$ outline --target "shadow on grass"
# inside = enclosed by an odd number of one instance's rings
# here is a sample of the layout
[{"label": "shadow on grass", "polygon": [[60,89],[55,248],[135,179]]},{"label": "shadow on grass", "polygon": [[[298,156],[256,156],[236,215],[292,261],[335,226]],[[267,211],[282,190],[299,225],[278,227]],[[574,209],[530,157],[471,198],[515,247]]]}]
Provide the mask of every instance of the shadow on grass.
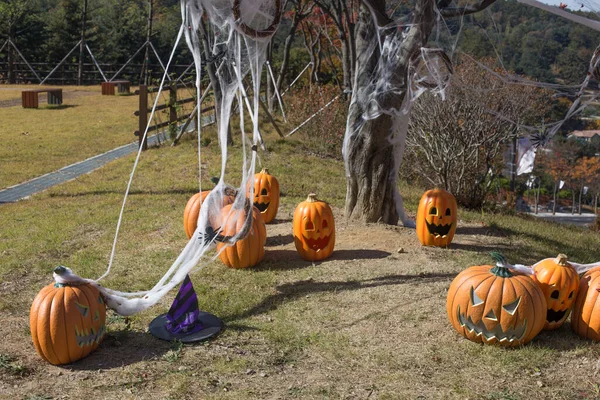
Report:
[{"label": "shadow on grass", "polygon": [[268,249],[265,252],[265,258],[257,266],[253,267],[253,270],[260,271],[266,270],[277,271],[281,271],[299,269],[305,268],[311,266],[311,262],[303,260],[297,252],[293,250],[274,250]]},{"label": "shadow on grass", "polygon": [[286,245],[294,242],[294,239],[292,234],[282,235],[280,234],[276,236],[271,236],[267,237],[265,246],[267,247],[283,245]]},{"label": "shadow on grass", "polygon": [[484,225],[476,227],[464,227],[458,226],[456,230],[456,235],[476,235],[487,236],[502,237],[506,237],[506,234],[494,224],[490,225]]},{"label": "shadow on grass", "polygon": [[381,259],[386,258],[392,254],[385,251],[378,250],[364,249],[356,249],[354,250],[335,250],[330,258],[332,260],[347,260],[370,259]]},{"label": "shadow on grass", "polygon": [[74,363],[62,366],[63,368],[75,370],[88,370],[111,369],[118,368],[146,360],[155,359],[159,359],[170,350],[172,349],[172,343],[154,338],[151,334],[147,333],[126,330],[114,332],[107,334],[97,350],[93,352],[85,358]]},{"label": "shadow on grass", "polygon": [[291,302],[298,298],[304,297],[309,294],[326,293],[357,290],[376,287],[400,285],[410,283],[422,283],[442,281],[446,281],[450,282],[456,275],[455,273],[424,273],[415,275],[400,275],[402,274],[389,275],[363,280],[337,281],[316,282],[312,279],[283,284],[276,287],[279,293],[268,296],[259,303],[250,309],[242,313],[225,317],[225,321],[233,321],[261,314],[275,309],[285,303]]},{"label": "shadow on grass", "polygon": [[37,108],[39,109],[37,110],[57,110],[73,108],[78,107],[78,105],[71,104],[53,105],[46,104],[45,106]]},{"label": "shadow on grass", "polygon": [[475,252],[485,253],[489,253],[493,251],[501,252],[504,253],[512,248],[507,244],[485,244],[477,245],[479,244],[456,243],[451,243],[449,247],[451,249],[461,250]]},{"label": "shadow on grass", "polygon": [[272,225],[285,224],[293,222],[291,218],[288,218],[284,219],[275,219],[271,221],[268,225]]},{"label": "shadow on grass", "polygon": [[544,348],[561,351],[568,350],[572,350],[583,347],[587,347],[594,342],[590,340],[582,338],[573,332],[570,327],[570,322],[566,322],[562,327],[557,330],[551,331],[543,331],[531,342],[535,345]]}]

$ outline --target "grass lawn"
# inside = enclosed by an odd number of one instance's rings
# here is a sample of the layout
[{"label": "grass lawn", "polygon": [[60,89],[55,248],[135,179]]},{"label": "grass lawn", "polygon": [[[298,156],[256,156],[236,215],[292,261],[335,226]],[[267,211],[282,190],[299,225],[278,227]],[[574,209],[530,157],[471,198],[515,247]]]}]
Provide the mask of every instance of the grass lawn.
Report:
[{"label": "grass lawn", "polygon": [[[138,95],[101,96],[100,85],[87,87],[63,86],[63,104],[59,106],[50,106],[41,101],[38,109],[24,109],[21,105],[21,90],[25,89],[40,88],[36,85],[3,85],[0,89],[0,139],[4,144],[0,149],[0,158],[2,165],[0,172],[0,189],[17,184],[118,147],[138,140],[134,133],[138,128],[138,118],[133,114],[138,108]],[[192,96],[187,89],[181,89],[181,97]],[[161,121],[168,119],[166,110],[160,112]],[[168,92],[162,95],[165,100],[168,96]]]},{"label": "grass lawn", "polygon": [[[364,225],[344,221],[341,210],[345,197],[345,182],[342,162],[315,157],[299,141],[266,136],[268,152],[260,152],[261,163],[280,179],[282,198],[276,223],[268,225],[266,260],[250,270],[229,270],[218,262],[206,262],[192,277],[202,308],[224,319],[228,329],[213,341],[192,347],[158,341],[145,332],[150,320],[168,309],[175,292],[155,306],[127,320],[109,311],[108,335],[97,351],[73,365],[54,367],[40,360],[32,345],[28,325],[29,308],[36,293],[52,280],[51,268],[64,264],[85,277],[98,278],[106,268],[122,198],[134,157],[117,160],[99,170],[24,201],[0,206],[0,336],[0,398],[21,399],[59,398],[146,399],[398,399],[434,398],[507,399],[581,399],[599,397],[600,345],[576,337],[568,324],[556,331],[541,333],[530,345],[510,350],[472,343],[454,333],[445,313],[446,291],[455,275],[468,266],[490,262],[488,251],[501,250],[511,262],[529,263],[564,252],[580,263],[600,260],[600,238],[597,233],[522,217],[460,211],[459,231],[450,249],[421,247],[412,229],[373,224]],[[196,141],[186,137],[178,147],[165,146],[144,152],[125,214],[112,273],[102,284],[113,289],[133,291],[150,288],[171,264],[186,243],[181,219],[186,201],[197,189]],[[320,263],[303,262],[295,252],[290,221],[295,205],[313,191],[333,205],[336,216],[336,250],[330,259]],[[204,179],[217,175],[220,161],[215,137],[203,148]],[[400,187],[410,212],[414,215],[421,190],[404,184]],[[235,183],[240,161],[231,154],[229,180]],[[126,96],[111,101],[131,101]]]}]

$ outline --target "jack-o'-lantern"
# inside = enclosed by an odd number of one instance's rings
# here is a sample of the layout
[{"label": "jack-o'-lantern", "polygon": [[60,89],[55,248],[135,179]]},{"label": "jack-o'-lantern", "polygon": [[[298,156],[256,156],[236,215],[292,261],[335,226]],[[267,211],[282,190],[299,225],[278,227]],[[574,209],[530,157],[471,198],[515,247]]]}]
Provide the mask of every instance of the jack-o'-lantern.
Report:
[{"label": "jack-o'-lantern", "polygon": [[298,252],[302,258],[308,261],[319,261],[327,258],[333,253],[335,242],[335,224],[332,210],[326,202],[317,199],[315,194],[309,194],[307,200],[299,204],[294,211],[293,220],[293,232],[295,245]]},{"label": "jack-o'-lantern", "polygon": [[[106,306],[102,297],[98,290],[90,284],[67,285],[58,283],[53,283],[43,288],[34,299],[30,312],[30,326],[33,343],[39,355],[45,360],[54,365],[68,364],[87,356],[90,352],[96,349],[106,333],[105,321],[106,317]],[[56,267],[55,272],[59,274],[64,267]]]},{"label": "jack-o'-lantern", "polygon": [[503,263],[499,262],[496,266],[485,265],[471,267],[461,272],[453,281],[448,291],[447,302],[447,313],[452,326],[462,335],[472,341],[509,347],[525,344],[534,338],[544,327],[546,312],[546,304],[543,292],[529,276],[511,272]]},{"label": "jack-o'-lantern", "polygon": [[559,254],[556,259],[550,258],[541,261],[535,266],[533,278],[542,290],[544,294],[548,307],[544,329],[549,330],[557,329],[562,325],[569,315],[573,304],[577,296],[579,285],[579,276],[575,269],[567,262],[567,256],[563,254]]},{"label": "jack-o'-lantern", "polygon": [[[231,268],[246,268],[254,266],[260,262],[264,257],[265,251],[264,247],[266,242],[266,227],[259,210],[247,203],[252,209],[252,222],[248,234],[242,239],[231,245],[221,242],[216,245],[219,252],[219,257],[224,264]],[[232,204],[224,207],[221,212],[223,223],[220,235],[224,237],[233,237],[244,228],[244,224],[246,219],[246,210],[242,209],[238,210],[232,209]]]},{"label": "jack-o'-lantern", "polygon": [[447,247],[451,242],[454,236],[457,225],[457,204],[453,195],[442,189],[433,189],[424,193],[419,204],[416,219],[416,230],[418,238],[423,246],[430,246]]},{"label": "jack-o'-lantern", "polygon": [[[185,207],[183,220],[185,233],[188,239],[192,237],[196,229],[201,206],[210,192],[211,191],[203,191],[194,195],[189,199]],[[223,196],[223,206],[230,204],[232,204],[234,200],[234,196],[228,195]]]},{"label": "jack-o'-lantern", "polygon": [[600,267],[596,267],[586,272],[580,280],[578,293],[572,310],[571,323],[573,331],[582,337],[600,342]]},{"label": "jack-o'-lantern", "polygon": [[279,184],[276,178],[272,175],[270,175],[268,169],[264,168],[260,173],[255,174],[254,181],[254,199],[253,201],[254,205],[262,214],[263,219],[265,223],[270,223],[276,216],[278,209],[280,195]]}]

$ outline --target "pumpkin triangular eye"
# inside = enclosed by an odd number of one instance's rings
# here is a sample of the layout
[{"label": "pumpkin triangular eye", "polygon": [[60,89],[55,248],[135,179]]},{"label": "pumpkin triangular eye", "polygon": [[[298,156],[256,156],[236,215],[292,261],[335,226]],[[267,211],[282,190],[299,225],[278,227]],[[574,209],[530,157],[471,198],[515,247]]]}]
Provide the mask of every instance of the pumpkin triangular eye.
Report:
[{"label": "pumpkin triangular eye", "polygon": [[323,220],[322,223],[322,228],[326,228],[328,227],[328,223],[327,220]]},{"label": "pumpkin triangular eye", "polygon": [[550,297],[553,299],[558,299],[560,294],[558,290],[554,290],[551,294]]},{"label": "pumpkin triangular eye", "polygon": [[429,212],[430,215],[437,215],[438,212],[436,207],[432,207]]},{"label": "pumpkin triangular eye", "polygon": [[514,315],[520,303],[521,298],[520,296],[517,300],[511,303],[504,306],[503,307],[505,311],[511,315]]},{"label": "pumpkin triangular eye", "polygon": [[81,304],[77,302],[75,302],[75,304],[77,308],[84,317],[86,317],[88,313],[89,309],[89,307]]},{"label": "pumpkin triangular eye", "polygon": [[486,314],[484,318],[489,319],[495,321],[497,321],[497,318],[493,310],[494,309],[490,309],[490,311]]},{"label": "pumpkin triangular eye", "polygon": [[447,216],[451,216],[451,212],[450,208],[447,208],[445,214]]},{"label": "pumpkin triangular eye", "polygon": [[471,302],[473,306],[477,306],[483,304],[484,302],[485,301],[480,298],[479,298],[475,292],[475,290],[473,286],[471,289]]},{"label": "pumpkin triangular eye", "polygon": [[263,188],[260,193],[262,196],[266,196],[268,193],[267,189]]},{"label": "pumpkin triangular eye", "polygon": [[314,226],[313,222],[309,220],[307,220],[305,224],[305,230],[311,231],[315,229]]}]

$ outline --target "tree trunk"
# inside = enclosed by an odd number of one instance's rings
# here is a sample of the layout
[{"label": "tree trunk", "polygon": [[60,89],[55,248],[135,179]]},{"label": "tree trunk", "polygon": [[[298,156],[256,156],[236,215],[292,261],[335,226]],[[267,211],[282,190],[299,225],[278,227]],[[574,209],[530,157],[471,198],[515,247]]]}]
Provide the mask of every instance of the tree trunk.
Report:
[{"label": "tree trunk", "polygon": [[378,63],[381,56],[378,45],[379,35],[398,35],[396,28],[378,32],[375,28],[374,19],[381,27],[390,22],[385,14],[385,0],[374,0],[370,2],[372,15],[362,2],[358,22],[356,26],[356,45],[357,53],[356,72],[343,149],[347,176],[346,217],[367,222],[383,222],[389,224],[397,224],[399,217],[405,226],[414,226],[414,221],[408,220],[405,214],[402,199],[397,189],[398,172],[404,150],[410,112],[410,104],[405,104],[408,100],[405,95],[407,86],[410,82],[409,69],[411,61],[425,45],[434,25],[435,17],[435,4],[433,0],[418,0],[415,6],[411,27],[405,35],[395,38],[399,46],[398,57],[395,61],[395,70],[386,73],[395,88],[404,88],[400,94],[396,91],[383,93],[375,99],[383,110],[401,109],[402,105],[407,112],[387,112],[365,119],[373,95],[372,84],[373,76],[378,72]]},{"label": "tree trunk", "polygon": [[575,207],[576,209],[575,201],[575,197],[576,191],[574,190],[572,190],[572,215],[576,214],[575,213]]},{"label": "tree trunk", "polygon": [[581,207],[582,201],[583,187],[582,187],[579,194],[579,199],[578,212],[580,216],[582,213]]},{"label": "tree trunk", "polygon": [[598,197],[598,193],[595,193],[594,202],[594,214],[598,215],[597,214],[597,209]]},{"label": "tree trunk", "polygon": [[534,190],[535,208],[535,213],[537,216],[538,212],[539,197],[541,185],[541,180],[540,178],[540,183],[538,184],[538,188],[536,193]]},{"label": "tree trunk", "polygon": [[281,92],[283,83],[288,70],[289,63],[290,59],[290,53],[297,29],[300,23],[306,16],[299,10],[295,13],[293,21],[287,36],[284,43],[283,53],[283,57],[281,65],[279,70],[279,74],[277,78],[277,88],[279,92]]},{"label": "tree trunk", "polygon": [[81,36],[79,52],[79,59],[78,72],[77,85],[83,85],[83,59],[85,47],[86,33],[87,9],[88,4],[88,0],[84,0],[83,11],[82,9],[81,30]]}]

